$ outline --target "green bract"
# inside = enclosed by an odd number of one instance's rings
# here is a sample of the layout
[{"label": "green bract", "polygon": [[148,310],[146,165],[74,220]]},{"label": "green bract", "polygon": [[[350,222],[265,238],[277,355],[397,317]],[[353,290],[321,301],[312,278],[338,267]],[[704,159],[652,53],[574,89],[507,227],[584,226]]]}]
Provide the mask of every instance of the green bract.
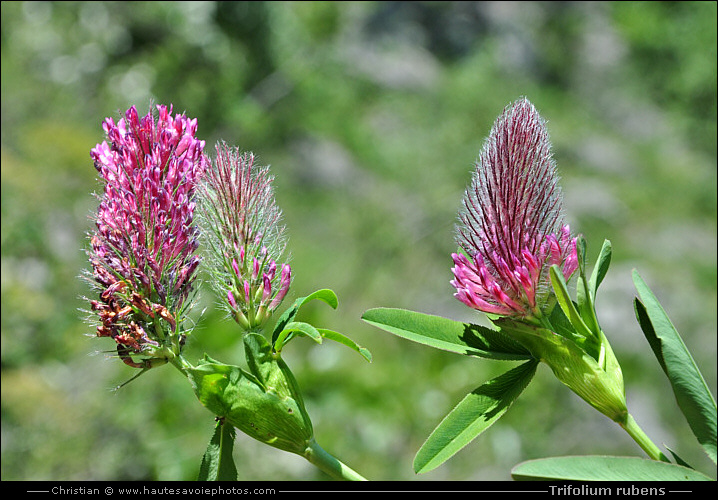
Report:
[{"label": "green bract", "polygon": [[251,374],[238,367],[217,362],[206,356],[198,366],[187,370],[196,395],[202,404],[214,414],[253,438],[277,448],[302,455],[313,436],[312,423],[306,411],[294,377],[282,359],[272,353],[271,347],[263,336],[255,333],[245,334],[245,351]]},{"label": "green bract", "polygon": [[535,357],[549,366],[558,380],[563,383],[600,412],[617,422],[624,422],[628,413],[626,406],[624,387],[620,371],[611,373],[599,365],[595,359],[573,342],[549,330],[522,323],[507,318],[495,321],[500,330],[520,342],[530,350]]}]

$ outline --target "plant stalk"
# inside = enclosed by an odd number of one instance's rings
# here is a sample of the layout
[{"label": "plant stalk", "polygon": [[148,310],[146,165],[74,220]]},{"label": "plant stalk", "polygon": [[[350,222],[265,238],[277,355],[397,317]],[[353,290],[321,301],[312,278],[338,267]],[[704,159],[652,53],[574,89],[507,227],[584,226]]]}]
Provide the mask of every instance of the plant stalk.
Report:
[{"label": "plant stalk", "polygon": [[168,361],[176,368],[185,376],[187,376],[186,370],[194,366],[189,362],[180,354]]},{"label": "plant stalk", "polygon": [[652,459],[657,461],[670,462],[667,458],[638,425],[630,413],[628,415],[625,423],[619,421],[619,424],[649,456]]},{"label": "plant stalk", "polygon": [[365,481],[368,480],[347,466],[327,452],[312,438],[305,451],[304,457],[311,463],[335,479],[351,481]]}]

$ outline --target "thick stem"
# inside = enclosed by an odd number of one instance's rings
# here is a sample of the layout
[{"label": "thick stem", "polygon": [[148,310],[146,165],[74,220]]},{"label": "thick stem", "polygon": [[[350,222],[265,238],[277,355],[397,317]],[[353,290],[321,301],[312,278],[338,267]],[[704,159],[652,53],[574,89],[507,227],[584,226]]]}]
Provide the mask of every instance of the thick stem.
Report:
[{"label": "thick stem", "polygon": [[653,443],[639,426],[629,413],[626,420],[625,423],[618,422],[619,424],[638,444],[648,455],[651,459],[659,461],[670,462],[667,458],[654,443]]},{"label": "thick stem", "polygon": [[325,451],[313,438],[305,450],[304,457],[311,463],[335,479],[353,481],[364,481],[368,480]]}]

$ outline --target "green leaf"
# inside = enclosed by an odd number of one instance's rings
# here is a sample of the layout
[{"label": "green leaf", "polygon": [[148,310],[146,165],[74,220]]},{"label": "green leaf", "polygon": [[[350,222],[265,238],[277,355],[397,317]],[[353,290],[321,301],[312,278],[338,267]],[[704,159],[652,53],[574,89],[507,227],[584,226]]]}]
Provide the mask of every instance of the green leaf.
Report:
[{"label": "green leaf", "polygon": [[569,340],[575,341],[578,338],[583,339],[576,332],[574,327],[566,317],[558,302],[553,307],[548,315],[548,319],[553,331]]},{"label": "green leaf", "polygon": [[[514,467],[511,472],[513,479],[518,480],[561,480],[584,481],[711,481],[712,479],[701,473],[682,466],[659,461],[634,457],[586,456],[566,456],[532,460],[521,463]],[[639,487],[628,485],[626,489]],[[614,494],[616,489],[622,486],[613,486]],[[627,492],[623,494],[639,494]],[[572,487],[579,488],[580,484]]]},{"label": "green leaf", "polygon": [[589,290],[595,303],[596,292],[599,286],[607,273],[611,261],[612,247],[610,240],[605,239],[604,242],[589,280]]},{"label": "green leaf", "polygon": [[640,298],[633,301],[638,322],[661,366],[670,381],[678,404],[695,436],[713,462],[716,462],[717,419],[716,402],[685,344],[664,310],[653,293],[634,269],[633,280]]},{"label": "green leaf", "polygon": [[528,350],[510,338],[498,331],[477,325],[460,322],[445,318],[402,309],[386,308],[369,309],[363,314],[362,319],[372,325],[403,338],[436,348],[456,353],[500,360],[524,360],[532,357]]},{"label": "green leaf", "polygon": [[593,334],[581,317],[571,299],[567,287],[563,274],[556,264],[550,267],[550,279],[559,305],[567,318],[579,335],[588,339],[593,338]]},{"label": "green leaf", "polygon": [[202,460],[198,477],[198,481],[236,481],[237,477],[237,472],[232,453],[234,442],[236,435],[235,428],[220,418],[217,422],[214,433],[209,443]]},{"label": "green leaf", "polygon": [[580,286],[586,283],[585,274],[586,244],[584,237],[578,236],[577,239],[577,260],[579,276],[577,288],[577,304],[580,310],[585,307],[586,307],[592,303],[592,298],[588,291],[588,287]]},{"label": "green leaf", "polygon": [[586,247],[586,243],[584,238],[579,236],[577,244],[578,265],[579,275],[576,286],[577,300],[577,307],[582,319],[590,331],[594,333],[594,337],[599,330],[599,326],[595,311],[594,300],[595,294],[591,293],[589,284],[587,280],[585,269]]},{"label": "green leaf", "polygon": [[[335,293],[330,289],[320,289],[305,297],[298,298],[291,307],[284,311],[282,315],[278,319],[272,334],[272,344],[274,346],[279,336],[289,323],[293,321],[301,307],[308,302],[315,300],[320,300],[328,304],[335,310],[338,306],[338,299]],[[291,333],[284,341],[285,345],[292,337]]]},{"label": "green leaf", "polygon": [[354,341],[342,334],[331,330],[318,328],[318,331],[323,338],[329,339],[349,347],[357,352],[364,357],[367,361],[372,362],[372,356],[369,350],[355,343]]},{"label": "green leaf", "polygon": [[322,343],[322,338],[328,338],[347,346],[358,352],[371,363],[372,357],[368,349],[360,346],[344,335],[337,332],[325,329],[319,329],[308,323],[293,321],[302,305],[312,300],[318,299],[323,301],[335,309],[338,307],[338,300],[335,293],[329,289],[322,289],[313,293],[308,296],[297,299],[293,305],[283,313],[283,315],[278,320],[272,335],[272,343],[275,351],[279,353],[282,349],[296,333],[308,336],[318,343]]},{"label": "green leaf", "polygon": [[673,450],[668,447],[664,445],[673,457],[677,464],[681,465],[688,468],[694,469],[694,467],[692,467],[675,452]]},{"label": "green leaf", "polygon": [[308,336],[318,343],[322,343],[322,336],[316,328],[310,324],[303,322],[294,322],[294,321],[287,324],[277,337],[274,343],[274,348],[277,353],[281,352],[283,346],[289,339],[292,334],[297,333]]},{"label": "green leaf", "polygon": [[437,467],[447,460],[488,428],[504,414],[529,383],[535,373],[539,361],[531,360],[485,383],[469,394],[444,418],[428,438],[416,455],[413,466],[416,473],[425,473]]}]

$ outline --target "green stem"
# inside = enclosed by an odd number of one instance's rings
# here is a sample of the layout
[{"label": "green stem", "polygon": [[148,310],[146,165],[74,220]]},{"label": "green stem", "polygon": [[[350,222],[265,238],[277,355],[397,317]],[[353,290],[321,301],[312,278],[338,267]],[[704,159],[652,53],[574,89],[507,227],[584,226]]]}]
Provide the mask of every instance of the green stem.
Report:
[{"label": "green stem", "polygon": [[618,422],[619,424],[638,444],[648,455],[651,459],[666,462],[670,462],[667,458],[654,443],[653,443],[639,426],[629,413],[625,423]]},{"label": "green stem", "polygon": [[305,450],[304,457],[311,463],[329,475],[336,479],[354,481],[364,481],[368,480],[325,451],[313,438]]},{"label": "green stem", "polygon": [[183,375],[187,376],[186,370],[194,366],[189,362],[180,354],[171,359],[169,362],[179,370]]}]

